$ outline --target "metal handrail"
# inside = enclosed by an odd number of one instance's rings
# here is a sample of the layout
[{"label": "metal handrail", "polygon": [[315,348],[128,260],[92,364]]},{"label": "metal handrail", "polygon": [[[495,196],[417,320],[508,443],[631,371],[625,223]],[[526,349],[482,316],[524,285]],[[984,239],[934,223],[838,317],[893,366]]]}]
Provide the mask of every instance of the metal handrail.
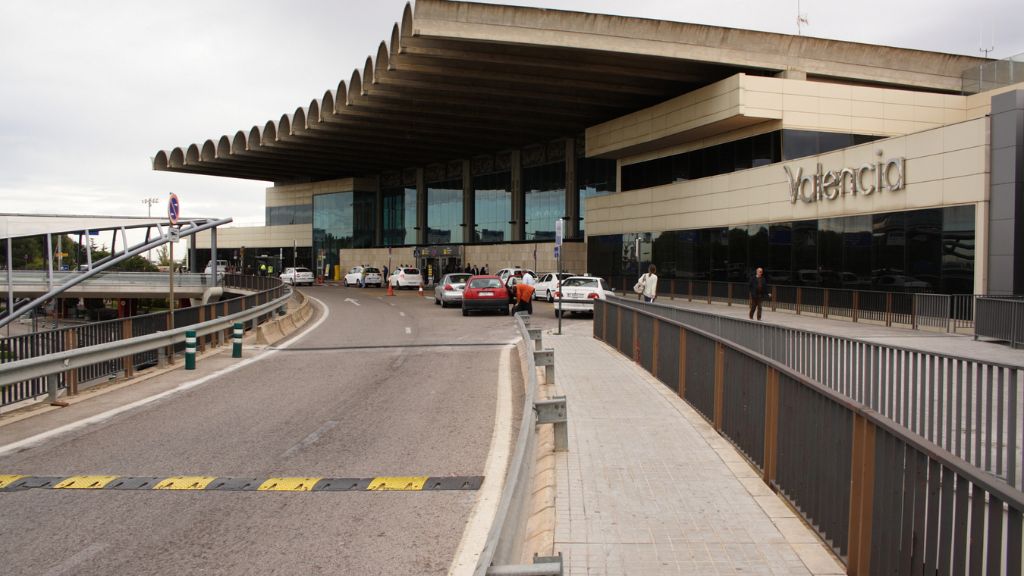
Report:
[{"label": "metal handrail", "polygon": [[147,352],[184,342],[186,331],[196,331],[196,335],[200,337],[227,329],[237,322],[244,322],[260,316],[281,306],[292,296],[290,290],[277,299],[237,313],[197,324],[123,340],[21,360],[5,364],[0,371],[0,388],[26,380],[48,376],[106,361],[113,360],[134,354]]},{"label": "metal handrail", "polygon": [[[168,285],[168,272],[131,272],[119,271],[98,273],[81,283],[86,286],[102,285],[106,286],[141,285],[157,284],[165,289]],[[12,285],[19,286],[48,286],[49,280],[47,271],[31,271],[19,270],[12,272]],[[174,274],[175,286],[204,286],[210,283],[212,274],[187,273]],[[54,287],[58,287],[82,275],[80,272],[63,272],[53,272]],[[6,286],[7,282],[6,277],[0,277],[0,286]]]}]

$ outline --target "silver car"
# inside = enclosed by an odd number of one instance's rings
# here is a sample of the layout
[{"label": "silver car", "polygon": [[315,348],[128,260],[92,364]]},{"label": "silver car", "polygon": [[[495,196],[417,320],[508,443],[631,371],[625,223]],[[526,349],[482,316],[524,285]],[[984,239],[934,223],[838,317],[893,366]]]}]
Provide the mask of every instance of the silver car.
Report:
[{"label": "silver car", "polygon": [[444,308],[451,304],[461,304],[463,297],[463,293],[465,284],[472,275],[468,273],[450,273],[443,276],[439,282],[435,285],[434,292],[434,303]]}]

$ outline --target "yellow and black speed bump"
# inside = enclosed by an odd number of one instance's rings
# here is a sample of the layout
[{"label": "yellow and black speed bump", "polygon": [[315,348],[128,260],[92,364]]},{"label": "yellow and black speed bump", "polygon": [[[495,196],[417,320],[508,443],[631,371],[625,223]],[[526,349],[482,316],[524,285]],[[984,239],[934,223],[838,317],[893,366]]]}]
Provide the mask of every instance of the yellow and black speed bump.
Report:
[{"label": "yellow and black speed bump", "polygon": [[270,491],[305,492],[340,491],[450,491],[479,490],[484,478],[480,476],[387,476],[363,478],[293,477],[251,478],[196,476],[149,477],[101,475],[46,476],[5,475],[0,474],[0,493],[31,489],[128,490],[237,491],[265,492]]}]

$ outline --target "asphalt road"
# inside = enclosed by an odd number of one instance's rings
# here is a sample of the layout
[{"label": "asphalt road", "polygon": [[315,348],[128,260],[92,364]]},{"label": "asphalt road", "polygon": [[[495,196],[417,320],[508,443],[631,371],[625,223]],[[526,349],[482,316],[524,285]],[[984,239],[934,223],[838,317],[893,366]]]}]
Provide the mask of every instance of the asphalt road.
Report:
[{"label": "asphalt road", "polygon": [[[327,305],[329,313],[325,321],[284,348],[206,383],[0,458],[0,474],[153,476],[192,475],[246,477],[483,476],[494,425],[500,354],[512,354],[517,331],[507,315],[462,317],[457,309],[443,309],[409,291],[385,298],[383,290],[319,287],[306,291]],[[4,574],[347,574],[428,575],[448,572],[478,491],[374,492],[256,492],[69,490],[35,489],[0,493],[0,562]],[[512,361],[514,424],[522,401],[518,362]],[[537,304],[537,320],[554,325],[549,304]]]}]

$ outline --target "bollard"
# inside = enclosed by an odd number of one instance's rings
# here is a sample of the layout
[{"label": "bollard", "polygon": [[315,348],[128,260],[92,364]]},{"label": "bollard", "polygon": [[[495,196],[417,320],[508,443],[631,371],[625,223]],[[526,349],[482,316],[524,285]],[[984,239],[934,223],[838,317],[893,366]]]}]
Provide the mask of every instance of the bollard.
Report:
[{"label": "bollard", "polygon": [[243,328],[243,323],[235,323],[233,329],[233,339],[232,358],[242,358],[242,352]]},{"label": "bollard", "polygon": [[186,332],[185,369],[188,370],[194,370],[196,361],[196,343],[197,345],[196,333],[193,329]]}]

